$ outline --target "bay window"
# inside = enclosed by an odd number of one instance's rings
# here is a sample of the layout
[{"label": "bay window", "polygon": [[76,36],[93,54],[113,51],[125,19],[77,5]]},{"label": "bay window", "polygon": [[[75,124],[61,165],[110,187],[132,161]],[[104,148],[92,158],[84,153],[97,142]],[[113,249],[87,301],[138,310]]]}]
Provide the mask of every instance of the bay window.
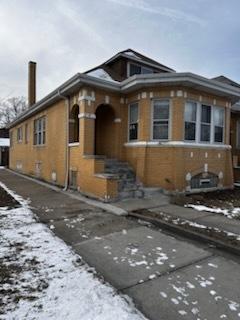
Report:
[{"label": "bay window", "polygon": [[169,100],[154,100],[153,103],[153,139],[162,140],[168,140],[169,138],[169,125],[170,111]]},{"label": "bay window", "polygon": [[196,127],[197,109],[197,103],[193,102],[187,102],[185,106],[185,140],[188,141],[195,141],[196,139]]},{"label": "bay window", "polygon": [[133,103],[129,105],[129,141],[136,140],[138,139],[138,103]]},{"label": "bay window", "polygon": [[186,102],[185,107],[184,119],[185,125],[184,141],[202,143],[224,143],[224,129],[225,109],[222,107],[212,106],[195,102]]}]

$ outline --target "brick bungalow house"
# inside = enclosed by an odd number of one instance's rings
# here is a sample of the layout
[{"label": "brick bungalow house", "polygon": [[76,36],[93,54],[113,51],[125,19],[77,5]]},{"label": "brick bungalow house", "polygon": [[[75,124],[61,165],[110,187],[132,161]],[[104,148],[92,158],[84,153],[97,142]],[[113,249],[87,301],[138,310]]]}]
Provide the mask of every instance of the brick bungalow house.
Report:
[{"label": "brick bungalow house", "polygon": [[84,73],[78,73],[44,98],[37,102],[35,100],[36,63],[29,62],[29,109],[25,112],[10,125],[11,146],[10,151],[10,168],[62,186],[76,188],[82,193],[109,201],[121,197],[139,195],[140,186],[161,188],[169,191],[190,192],[233,187],[233,173],[230,140],[230,125],[231,105],[240,100],[240,89],[229,84],[210,79],[191,73],[179,73],[135,51],[129,49],[118,53],[101,65]]}]

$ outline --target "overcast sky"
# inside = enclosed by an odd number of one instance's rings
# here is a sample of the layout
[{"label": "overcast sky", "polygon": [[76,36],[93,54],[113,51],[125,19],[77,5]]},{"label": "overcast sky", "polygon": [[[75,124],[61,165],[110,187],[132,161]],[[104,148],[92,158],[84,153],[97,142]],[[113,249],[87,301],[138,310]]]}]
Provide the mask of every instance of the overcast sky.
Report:
[{"label": "overcast sky", "polygon": [[190,71],[208,77],[212,77],[223,74],[240,83],[240,0],[234,0],[66,0],[43,0],[39,1],[25,0],[0,0],[0,98],[5,98],[9,96],[27,95],[27,64],[29,60],[37,61],[37,99],[41,98],[76,73],[84,71],[101,63],[119,51],[129,48],[134,49],[178,71]]}]

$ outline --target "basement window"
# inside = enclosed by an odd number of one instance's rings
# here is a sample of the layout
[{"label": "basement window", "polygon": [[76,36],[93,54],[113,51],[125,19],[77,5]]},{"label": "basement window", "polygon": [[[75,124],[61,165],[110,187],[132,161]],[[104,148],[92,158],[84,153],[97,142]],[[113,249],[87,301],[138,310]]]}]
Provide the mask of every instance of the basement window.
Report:
[{"label": "basement window", "polygon": [[46,136],[46,118],[45,116],[38,119],[34,120],[34,145],[43,145],[45,144]]},{"label": "basement window", "polygon": [[77,171],[75,170],[70,170],[69,175],[69,184],[70,188],[75,189],[77,189]]}]

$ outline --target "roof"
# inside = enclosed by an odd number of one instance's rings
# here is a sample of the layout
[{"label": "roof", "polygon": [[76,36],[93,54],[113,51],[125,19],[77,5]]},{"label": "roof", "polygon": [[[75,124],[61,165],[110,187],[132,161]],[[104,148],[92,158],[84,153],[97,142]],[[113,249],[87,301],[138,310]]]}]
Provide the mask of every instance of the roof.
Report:
[{"label": "roof", "polygon": [[238,88],[240,88],[240,84],[222,75],[214,78],[212,78],[213,80],[228,84]]},{"label": "roof", "polygon": [[9,147],[10,145],[10,139],[8,138],[0,138],[0,147]]},{"label": "roof", "polygon": [[[240,84],[222,75],[214,78],[212,79],[215,80],[232,86],[238,88],[240,88]],[[231,108],[232,112],[240,112],[240,101],[239,101],[233,105],[232,106]]]},{"label": "roof", "polygon": [[203,77],[192,73],[166,73],[144,74],[132,76],[121,82],[114,81],[107,76],[104,71],[97,71],[98,78],[94,72],[92,75],[80,73],[78,73],[31,107],[23,113],[9,125],[9,128],[13,127],[21,122],[37,113],[63,98],[63,95],[68,96],[80,89],[84,85],[92,86],[103,89],[124,94],[143,88],[155,85],[162,86],[183,86],[200,90],[217,95],[222,97],[226,97],[234,103],[240,100],[240,88],[221,82]]},{"label": "roof", "polygon": [[175,72],[174,70],[150,58],[144,55],[143,55],[136,51],[131,49],[129,49],[119,52],[106,61],[100,65],[84,72],[86,74],[92,73],[92,72],[96,70],[103,69],[112,80],[121,82],[122,80],[121,76],[120,76],[109,67],[109,63],[110,64],[120,58],[125,58],[132,61],[143,64],[147,66],[150,66],[162,72]]},{"label": "roof", "polygon": [[105,64],[107,64],[115,60],[120,57],[125,57],[134,61],[137,61],[144,64],[150,65],[158,69],[161,69],[165,71],[171,72],[175,72],[174,70],[160,63],[159,62],[148,57],[130,48],[128,49],[127,49],[118,53],[111,58],[106,61]]}]

